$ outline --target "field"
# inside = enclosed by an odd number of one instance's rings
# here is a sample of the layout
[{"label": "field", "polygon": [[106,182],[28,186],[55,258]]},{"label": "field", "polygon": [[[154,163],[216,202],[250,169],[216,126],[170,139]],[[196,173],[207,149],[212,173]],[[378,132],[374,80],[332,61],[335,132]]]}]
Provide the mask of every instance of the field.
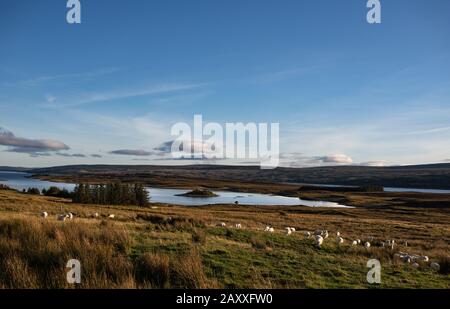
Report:
[{"label": "field", "polygon": [[[420,198],[410,194],[400,195],[352,194],[325,192],[305,193],[311,198],[328,194],[327,198],[345,199],[359,207],[352,209],[325,209],[302,207],[248,206],[224,205],[195,207],[155,204],[151,207],[83,205],[73,203],[69,200],[20,193],[10,190],[0,190],[0,288],[75,288],[66,282],[66,262],[72,258],[80,260],[82,267],[81,288],[340,288],[450,288],[450,209],[441,205],[449,197],[433,198],[427,196]],[[441,264],[440,272],[432,270],[427,263],[421,263],[417,269],[393,256],[398,251],[429,256],[430,260]],[[380,259],[382,268],[381,284],[370,284],[366,282],[367,261],[373,258]],[[331,234],[320,249],[303,232],[326,228]],[[393,250],[376,246],[376,242],[394,238],[399,245]],[[374,237],[371,248],[350,245],[353,239],[366,239]],[[64,222],[56,221],[56,215],[70,211],[75,215],[73,220]],[[336,231],[340,231],[345,241],[343,245],[336,245]],[[287,236],[284,230],[287,226],[296,228],[296,233]],[[275,233],[264,232],[266,225],[274,226]],[[48,219],[39,218],[40,211],[48,211]],[[226,223],[226,227],[217,226],[222,222]],[[243,226],[239,229],[235,227],[238,222]],[[420,207],[420,201],[429,203]],[[115,219],[106,218],[114,213]]]}]

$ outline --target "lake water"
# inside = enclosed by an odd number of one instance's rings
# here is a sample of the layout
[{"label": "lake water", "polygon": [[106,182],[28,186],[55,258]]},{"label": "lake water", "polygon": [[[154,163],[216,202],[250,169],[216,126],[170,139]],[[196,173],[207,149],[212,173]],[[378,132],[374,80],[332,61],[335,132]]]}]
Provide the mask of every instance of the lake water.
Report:
[{"label": "lake water", "polygon": [[[274,195],[249,193],[222,191],[213,191],[218,196],[212,197],[195,197],[177,196],[187,192],[189,191],[184,189],[149,188],[150,198],[150,202],[174,204],[190,206],[196,206],[212,204],[233,204],[237,201],[242,205],[267,205],[290,206],[300,205],[312,207],[323,207],[344,208],[349,207],[332,202],[320,201],[308,201],[297,198]],[[30,178],[28,173],[16,172],[6,172],[0,171],[0,183],[4,184],[14,189],[19,190],[27,189],[31,187],[37,188],[41,190],[51,186],[55,186],[61,189],[65,188],[69,190],[73,190],[75,184],[44,181],[38,179]]]}]

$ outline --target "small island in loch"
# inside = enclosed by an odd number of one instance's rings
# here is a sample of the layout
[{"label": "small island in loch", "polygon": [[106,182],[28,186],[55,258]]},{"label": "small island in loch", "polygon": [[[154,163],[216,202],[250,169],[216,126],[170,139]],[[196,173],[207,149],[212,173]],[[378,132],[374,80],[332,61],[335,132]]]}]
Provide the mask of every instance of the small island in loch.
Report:
[{"label": "small island in loch", "polygon": [[210,190],[206,189],[195,189],[193,190],[182,194],[178,194],[177,196],[194,197],[204,198],[205,197],[215,197],[219,196]]}]

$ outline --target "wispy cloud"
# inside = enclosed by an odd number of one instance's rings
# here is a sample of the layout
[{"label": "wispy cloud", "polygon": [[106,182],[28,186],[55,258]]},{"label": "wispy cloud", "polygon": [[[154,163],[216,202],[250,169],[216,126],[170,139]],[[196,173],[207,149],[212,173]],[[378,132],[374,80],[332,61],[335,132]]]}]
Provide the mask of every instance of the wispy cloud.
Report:
[{"label": "wispy cloud", "polygon": [[57,152],[59,153],[55,153],[56,155],[64,157],[69,157],[84,158],[86,157],[86,155],[78,153],[72,154],[65,153],[61,153]]},{"label": "wispy cloud", "polygon": [[78,97],[63,99],[61,103],[56,104],[48,101],[42,106],[46,107],[61,108],[71,107],[101,102],[144,96],[191,90],[200,87],[205,84],[179,83],[170,83],[166,84],[149,85],[141,88],[125,89],[91,93],[85,94]]},{"label": "wispy cloud", "polygon": [[7,151],[22,153],[35,154],[49,152],[53,151],[66,150],[71,149],[67,145],[61,142],[53,140],[47,139],[29,139],[20,137],[16,137],[13,133],[4,129],[0,127],[0,145],[12,147]]},{"label": "wispy cloud", "polygon": [[121,69],[112,67],[110,68],[104,68],[96,70],[84,72],[68,73],[63,74],[47,75],[36,77],[31,79],[23,80],[12,82],[5,83],[6,86],[28,86],[30,87],[39,86],[45,83],[66,80],[71,81],[75,79],[88,79],[97,77],[118,72]]},{"label": "wispy cloud", "polygon": [[114,150],[109,152],[110,154],[119,155],[138,156],[149,156],[154,154],[154,152],[151,152],[143,150],[123,149],[119,149],[121,150]]}]

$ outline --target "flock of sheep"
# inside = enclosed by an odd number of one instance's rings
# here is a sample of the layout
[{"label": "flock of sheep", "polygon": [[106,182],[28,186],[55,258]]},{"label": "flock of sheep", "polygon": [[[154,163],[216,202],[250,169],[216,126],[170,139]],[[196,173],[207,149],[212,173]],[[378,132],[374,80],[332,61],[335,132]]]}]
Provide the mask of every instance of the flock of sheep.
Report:
[{"label": "flock of sheep", "polygon": [[[440,265],[435,262],[430,262],[428,256],[412,255],[402,252],[394,253],[394,258],[400,259],[406,263],[411,263],[412,267],[417,268],[420,266],[419,262],[424,263],[429,263],[430,268],[437,271],[440,269]],[[312,238],[315,244],[320,248],[324,242],[325,239],[329,238],[329,234],[328,230],[317,230],[313,232],[307,231],[303,232],[306,238]],[[358,239],[351,241],[351,246],[363,245],[365,248],[369,249],[374,239],[373,237],[369,237],[366,241],[362,241]],[[396,245],[395,240],[385,240],[376,244],[380,247],[387,247],[393,250]],[[72,212],[57,215],[57,220],[60,221],[73,220],[74,214]],[[335,241],[337,245],[343,245],[345,241],[340,232],[337,230]],[[290,235],[297,230],[293,227],[286,227],[285,230],[286,235]],[[264,230],[265,232],[274,233],[275,229],[270,226],[266,226]],[[44,211],[39,214],[44,220],[49,216],[48,212]],[[241,230],[242,226],[240,223],[236,223],[234,227]],[[110,219],[115,219],[115,214],[110,214],[106,217]],[[222,222],[216,225],[222,227],[227,227],[225,222]],[[101,215],[94,213],[91,217],[97,218]],[[407,247],[407,242],[405,241],[403,246]]]},{"label": "flock of sheep", "polygon": [[[417,268],[420,266],[419,262],[428,264],[431,269],[439,271],[440,265],[435,262],[430,262],[429,256],[413,255],[402,252],[394,253],[394,257],[399,259],[406,263],[411,263],[412,267]],[[359,246],[361,245],[368,249],[373,245],[378,247],[394,249],[397,244],[395,240],[388,240],[375,242],[373,237],[368,237],[365,241],[361,241],[361,239],[356,239],[351,242],[351,246]],[[314,243],[320,248],[324,242],[330,235],[328,230],[317,230],[313,232],[307,231],[304,232],[305,237],[309,239],[313,239]],[[336,233],[335,241],[338,246],[343,245],[345,241],[338,230]],[[297,230],[293,227],[286,227],[285,230],[286,235],[290,235]],[[265,232],[274,233],[275,229],[270,226],[266,226],[264,230]],[[221,222],[216,226],[226,227],[226,222]],[[234,226],[239,229],[243,227],[239,222]],[[408,245],[407,241],[404,241],[402,246],[407,247]]]},{"label": "flock of sheep", "polygon": [[[62,214],[58,214],[56,218],[59,221],[73,220],[74,216],[74,214],[70,212],[68,213]],[[44,211],[40,213],[40,215],[43,219],[47,219],[49,215],[48,212]],[[108,217],[106,218],[112,219],[116,218],[114,214],[110,214],[106,216]],[[97,218],[101,216],[97,213],[95,213],[91,215],[93,216],[91,217],[96,218]]]}]

